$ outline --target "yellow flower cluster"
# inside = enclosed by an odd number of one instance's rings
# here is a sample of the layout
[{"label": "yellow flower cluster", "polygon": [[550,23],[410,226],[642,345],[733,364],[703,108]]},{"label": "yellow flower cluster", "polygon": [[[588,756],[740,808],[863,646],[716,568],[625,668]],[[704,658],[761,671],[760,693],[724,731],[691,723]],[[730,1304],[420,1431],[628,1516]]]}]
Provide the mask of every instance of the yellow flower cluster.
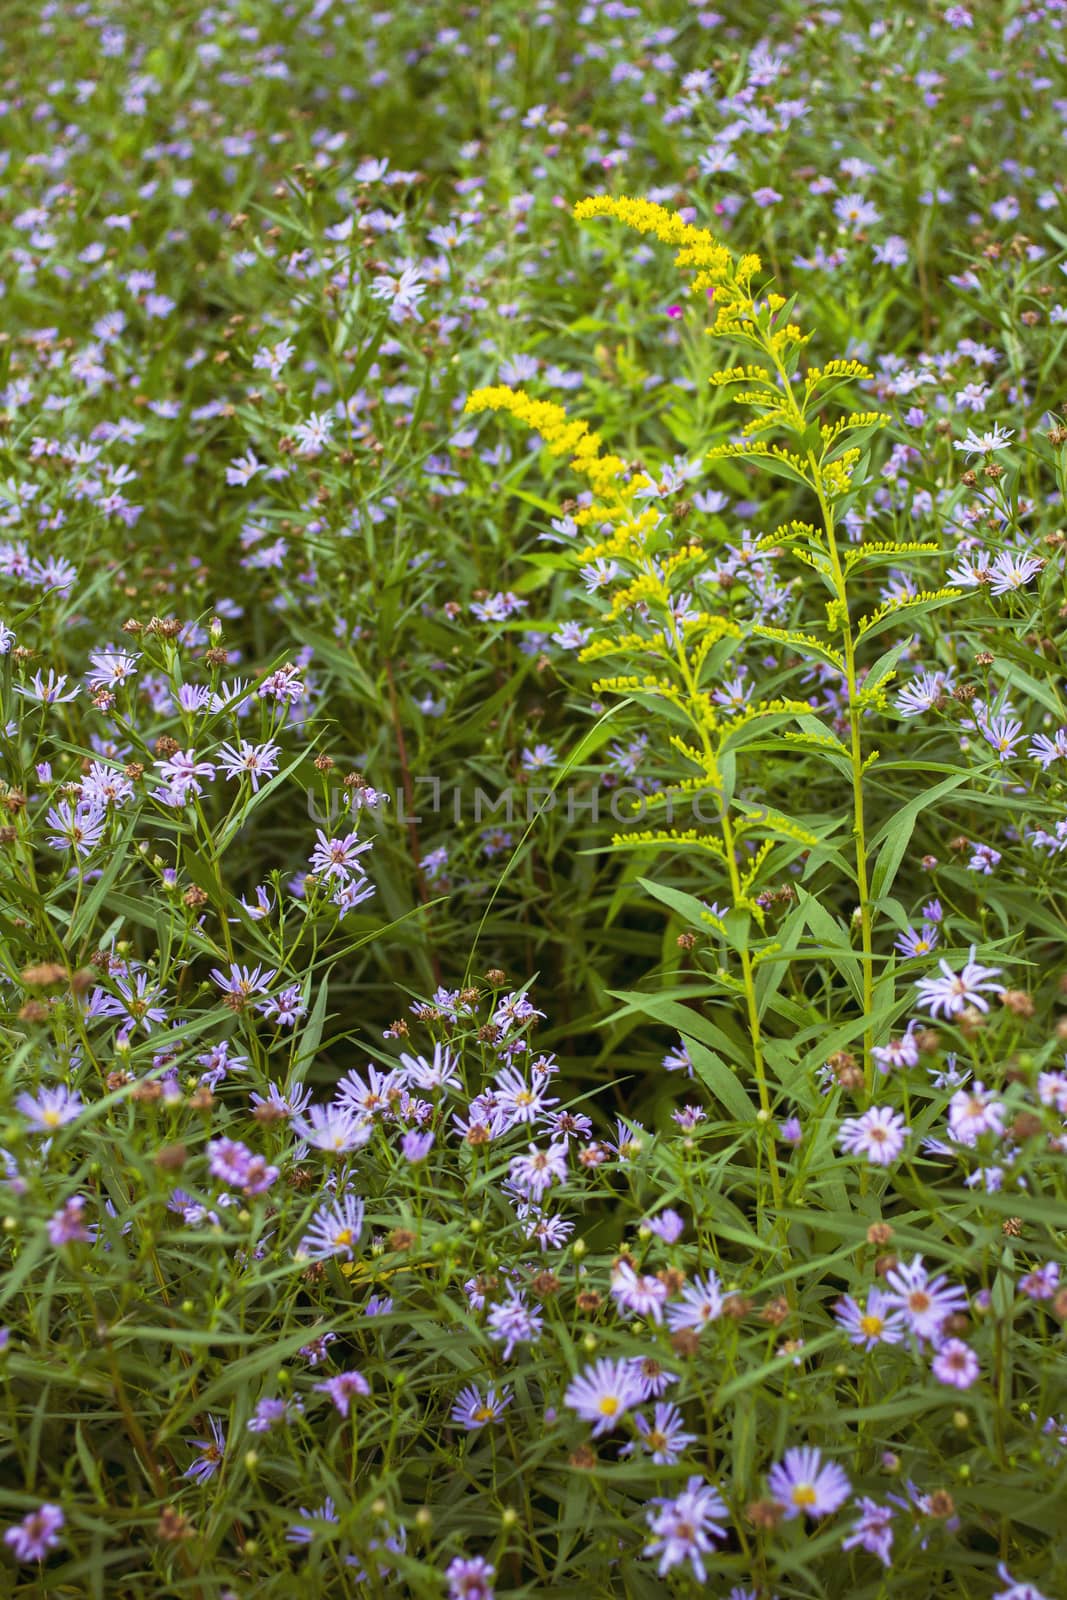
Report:
[{"label": "yellow flower cluster", "polygon": [[541,436],[553,455],[570,455],[573,468],[592,483],[598,493],[606,493],[615,479],[624,469],[625,463],[618,457],[600,455],[602,437],[591,430],[586,422],[570,418],[564,408],[552,402],[536,400],[524,392],[505,385],[499,385],[474,390],[466,402],[465,411],[472,414],[488,411],[505,411]]},{"label": "yellow flower cluster", "polygon": [[685,222],[678,214],[645,199],[630,197],[595,196],[584,199],[575,206],[574,215],[578,221],[612,217],[640,234],[652,234],[662,242],[678,247],[674,265],[680,269],[695,269],[696,275],[690,286],[692,294],[713,288],[716,293],[717,319],[712,331],[723,332],[753,312],[750,282],[761,269],[761,259],[753,253],[737,258],[708,231]]}]

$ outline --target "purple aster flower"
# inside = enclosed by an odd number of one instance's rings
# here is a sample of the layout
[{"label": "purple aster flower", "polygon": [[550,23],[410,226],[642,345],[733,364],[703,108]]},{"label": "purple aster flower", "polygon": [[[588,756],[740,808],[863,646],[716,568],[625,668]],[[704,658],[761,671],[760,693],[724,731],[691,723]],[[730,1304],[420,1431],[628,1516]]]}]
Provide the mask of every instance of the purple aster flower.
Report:
[{"label": "purple aster flower", "polygon": [[872,1107],[858,1117],[844,1119],[838,1135],[838,1141],[847,1153],[865,1155],[872,1164],[888,1165],[898,1158],[904,1147],[909,1130],[901,1114],[887,1107]]},{"label": "purple aster flower", "polygon": [[329,1398],[341,1416],[347,1418],[353,1396],[365,1397],[370,1394],[370,1386],[363,1374],[355,1369],[351,1369],[337,1374],[313,1386],[315,1391],[325,1393]]},{"label": "purple aster flower", "polygon": [[310,1220],[307,1231],[300,1242],[298,1254],[317,1260],[340,1255],[351,1261],[354,1256],[354,1248],[362,1231],[364,1208],[362,1200],[350,1194],[319,1207]]},{"label": "purple aster flower", "polygon": [[303,1406],[299,1398],[264,1397],[258,1402],[253,1415],[248,1421],[247,1429],[255,1433],[265,1433],[280,1425],[286,1424],[303,1411]]},{"label": "purple aster flower", "polygon": [[226,1436],[219,1421],[212,1415],[207,1418],[211,1435],[210,1439],[193,1439],[185,1441],[190,1447],[199,1450],[199,1456],[186,1470],[182,1476],[203,1484],[213,1477],[222,1463],[226,1447]]},{"label": "purple aster flower", "polygon": [[235,1010],[242,1009],[254,995],[265,994],[276,973],[275,969],[264,970],[260,963],[253,968],[240,966],[236,963],[231,963],[228,975],[217,968],[211,970],[211,976],[224,995],[228,997],[227,1003]]},{"label": "purple aster flower", "polygon": [[594,1422],[593,1437],[598,1437],[614,1429],[627,1411],[637,1405],[643,1397],[642,1390],[631,1361],[601,1358],[572,1380],[564,1394],[564,1403],[584,1420]]},{"label": "purple aster flower", "polygon": [[521,1291],[513,1291],[508,1299],[490,1309],[488,1314],[489,1338],[504,1345],[503,1359],[510,1359],[516,1343],[534,1343],[540,1338],[543,1322],[543,1314],[535,1308],[527,1307]]},{"label": "purple aster flower", "polygon": [[45,1087],[40,1090],[37,1100],[25,1092],[16,1097],[16,1108],[32,1126],[26,1131],[51,1133],[58,1128],[76,1119],[83,1107],[80,1095],[61,1084],[51,1088]]},{"label": "purple aster flower", "polygon": [[433,1131],[426,1131],[410,1130],[403,1135],[401,1142],[401,1149],[404,1159],[413,1165],[425,1160],[434,1144],[435,1136]]},{"label": "purple aster flower", "polygon": [[274,774],[277,770],[281,752],[277,744],[270,740],[258,745],[246,740],[240,740],[236,748],[226,743],[218,751],[215,759],[227,778],[233,780],[248,777],[253,794],[258,792],[260,783]]},{"label": "purple aster flower", "polygon": [[566,1141],[553,1142],[546,1150],[530,1144],[527,1155],[514,1158],[510,1164],[509,1187],[537,1202],[554,1182],[565,1182],[567,1175],[567,1157],[568,1145]]},{"label": "purple aster flower", "polygon": [[107,827],[108,814],[106,808],[94,802],[74,802],[64,799],[46,813],[46,825],[55,831],[48,839],[49,848],[65,851],[72,850],[78,855],[87,855],[101,843]]},{"label": "purple aster flower", "polygon": [[852,1531],[841,1543],[844,1551],[858,1546],[878,1558],[887,1568],[891,1562],[891,1550],[894,1536],[893,1519],[895,1512],[890,1506],[883,1506],[867,1497],[860,1497],[857,1503],[861,1514]]},{"label": "purple aster flower", "polygon": [[851,1342],[868,1350],[874,1349],[877,1345],[899,1343],[905,1335],[905,1321],[901,1311],[891,1306],[885,1293],[873,1286],[868,1292],[865,1307],[861,1307],[851,1296],[843,1296],[835,1305],[835,1318],[839,1326],[848,1333]]},{"label": "purple aster flower", "polygon": [[[634,1424],[640,1436],[640,1442],[651,1455],[653,1462],[657,1464],[674,1464],[679,1460],[686,1447],[696,1442],[696,1436],[687,1433],[684,1429],[684,1419],[676,1406],[666,1402],[659,1402],[655,1405],[653,1418],[651,1422],[641,1413],[634,1414]],[[621,1454],[630,1454],[634,1446],[627,1446]]]},{"label": "purple aster flower", "polygon": [[495,1568],[482,1557],[465,1558],[456,1556],[445,1571],[445,1577],[449,1585],[448,1600],[494,1600],[492,1581],[495,1575]]},{"label": "purple aster flower", "polygon": [[713,1551],[713,1540],[723,1540],[726,1536],[727,1508],[720,1494],[697,1475],[691,1475],[682,1493],[673,1498],[655,1497],[646,1510],[646,1517],[652,1536],[643,1553],[658,1560],[657,1571],[662,1578],[674,1567],[688,1561],[693,1574],[700,1583],[708,1580],[703,1557]]},{"label": "purple aster flower", "polygon": [[696,1277],[684,1286],[679,1301],[667,1307],[666,1318],[669,1329],[673,1332],[688,1329],[698,1332],[721,1316],[723,1307],[723,1296],[721,1284],[714,1271],[710,1271],[703,1277]]},{"label": "purple aster flower", "polygon": [[969,952],[969,959],[958,973],[954,971],[944,957],[939,964],[941,975],[917,980],[918,1002],[934,1016],[942,1014],[948,1017],[959,1015],[969,1004],[984,1012],[990,1008],[986,993],[1004,993],[1004,985],[991,981],[999,976],[1000,969],[986,968],[975,962],[976,947],[972,945]]},{"label": "purple aster flower", "polygon": [[337,1524],[339,1520],[334,1500],[328,1495],[320,1508],[314,1509],[298,1507],[298,1515],[303,1521],[292,1523],[286,1533],[287,1542],[300,1545],[310,1544],[316,1536]]},{"label": "purple aster flower", "polygon": [[1003,1103],[978,1081],[957,1090],[949,1104],[949,1124],[953,1139],[972,1148],[983,1135],[992,1134],[998,1137],[1003,1134],[1006,1112]]},{"label": "purple aster flower", "polygon": [[942,1327],[947,1318],[966,1309],[967,1297],[963,1289],[949,1284],[944,1274],[930,1278],[920,1255],[916,1255],[910,1264],[902,1263],[888,1272],[886,1278],[886,1304],[902,1312],[910,1329],[918,1338],[939,1342]]},{"label": "purple aster flower", "polygon": [[59,1534],[65,1523],[64,1513],[59,1506],[49,1503],[44,1503],[35,1510],[29,1513],[19,1522],[8,1527],[4,1532],[4,1543],[11,1549],[17,1561],[27,1564],[42,1561],[48,1552],[59,1545]]},{"label": "purple aster flower", "polygon": [[771,1497],[782,1505],[785,1518],[791,1520],[801,1515],[816,1518],[833,1513],[847,1500],[851,1492],[851,1486],[845,1472],[834,1462],[823,1463],[820,1451],[813,1447],[806,1446],[787,1450],[782,1462],[773,1466],[767,1476]]},{"label": "purple aster flower", "polygon": [[611,1294],[620,1309],[638,1316],[647,1316],[658,1325],[662,1321],[664,1304],[668,1294],[667,1286],[657,1277],[646,1274],[637,1274],[630,1264],[622,1260],[612,1274]]},{"label": "purple aster flower", "polygon": [[684,1220],[674,1209],[668,1208],[654,1218],[645,1218],[640,1226],[654,1234],[667,1244],[676,1243],[684,1231],[686,1225]]},{"label": "purple aster flower", "polygon": [[306,1116],[302,1114],[293,1116],[290,1124],[299,1137],[315,1148],[330,1154],[342,1154],[361,1147],[370,1139],[373,1128],[371,1120],[358,1114],[351,1109],[332,1103],[327,1105],[313,1104],[308,1107]]},{"label": "purple aster flower", "polygon": [[970,1388],[980,1376],[980,1365],[977,1355],[969,1345],[958,1339],[948,1339],[939,1346],[931,1364],[932,1373],[941,1382],[963,1390]]},{"label": "purple aster flower", "polygon": [[95,1228],[85,1223],[81,1215],[87,1203],[86,1196],[75,1195],[52,1215],[48,1223],[48,1235],[53,1246],[58,1247],[66,1244],[80,1242],[89,1242],[95,1237]]},{"label": "purple aster flower", "polygon": [[352,832],[342,837],[331,839],[321,829],[317,829],[317,843],[309,859],[309,863],[313,873],[324,880],[335,878],[345,881],[354,874],[363,875],[364,871],[358,858],[372,847],[372,840],[360,842],[357,833]]},{"label": "purple aster flower", "polygon": [[483,1396],[475,1385],[467,1385],[458,1393],[451,1412],[451,1420],[468,1431],[475,1431],[499,1418],[513,1397],[510,1389],[505,1385],[498,1394],[495,1385],[490,1384]]}]

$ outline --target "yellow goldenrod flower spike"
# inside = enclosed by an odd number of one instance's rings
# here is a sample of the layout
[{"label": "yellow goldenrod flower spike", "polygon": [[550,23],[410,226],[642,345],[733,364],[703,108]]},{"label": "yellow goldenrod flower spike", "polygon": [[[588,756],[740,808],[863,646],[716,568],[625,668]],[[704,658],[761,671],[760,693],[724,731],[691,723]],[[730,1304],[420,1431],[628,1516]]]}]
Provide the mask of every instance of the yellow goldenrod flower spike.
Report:
[{"label": "yellow goldenrod flower spike", "polygon": [[[679,268],[693,267],[701,271],[701,287],[724,283],[731,274],[733,259],[729,250],[708,231],[688,223],[676,213],[648,200],[630,197],[595,196],[583,199],[575,205],[573,214],[578,221],[605,217],[614,219],[642,234],[652,234],[662,242],[679,247],[675,263]],[[744,264],[755,264],[751,270],[759,270],[759,257],[745,257]]]}]

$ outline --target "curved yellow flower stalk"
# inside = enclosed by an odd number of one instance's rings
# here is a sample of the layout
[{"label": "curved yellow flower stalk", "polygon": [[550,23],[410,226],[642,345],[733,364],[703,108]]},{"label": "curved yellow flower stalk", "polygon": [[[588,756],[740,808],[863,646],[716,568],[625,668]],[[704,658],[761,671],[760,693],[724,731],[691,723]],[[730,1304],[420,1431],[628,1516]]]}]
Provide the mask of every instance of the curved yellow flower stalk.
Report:
[{"label": "curved yellow flower stalk", "polygon": [[[872,703],[860,684],[856,661],[857,642],[881,617],[851,620],[846,580],[851,565],[838,547],[835,504],[850,492],[863,451],[855,442],[889,420],[878,412],[851,412],[827,425],[814,412],[840,387],[873,375],[856,360],[834,360],[797,376],[799,353],[809,336],[787,318],[789,303],[782,295],[768,294],[758,303],[750,287],[761,266],[757,255],[734,258],[726,247],[669,211],[645,201],[606,197],[578,202],[573,212],[578,219],[609,217],[680,248],[674,262],[678,267],[699,269],[692,287],[712,289],[718,314],[707,333],[750,346],[758,361],[717,371],[710,380],[716,387],[743,386],[733,398],[755,413],[742,429],[742,442],[713,448],[710,458],[747,458],[811,490],[818,503],[822,522],[805,552],[798,547],[793,552],[818,574],[832,595],[827,605],[827,633],[841,639],[840,661],[848,701],[855,846],[855,871],[862,948],[865,1082],[870,1093],[873,1077],[871,1016],[874,1008],[873,933],[862,776],[878,755],[863,758],[861,718]],[[762,435],[779,429],[792,437],[792,447],[769,443]],[[901,601],[902,606],[945,596],[946,590]],[[804,635],[785,635],[788,642],[804,653]],[[825,661],[827,648],[819,642],[816,654]]]}]

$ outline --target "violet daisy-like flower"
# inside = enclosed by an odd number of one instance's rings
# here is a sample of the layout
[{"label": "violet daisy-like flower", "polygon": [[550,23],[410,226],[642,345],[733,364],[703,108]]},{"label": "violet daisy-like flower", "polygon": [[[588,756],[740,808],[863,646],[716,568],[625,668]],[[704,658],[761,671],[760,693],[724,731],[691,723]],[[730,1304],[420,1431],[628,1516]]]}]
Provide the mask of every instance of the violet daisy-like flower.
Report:
[{"label": "violet daisy-like flower", "polygon": [[363,875],[364,870],[359,861],[360,857],[373,846],[371,840],[361,842],[355,832],[336,838],[330,838],[320,829],[316,829],[317,842],[308,861],[313,874],[326,881],[335,878],[345,881],[354,874]]},{"label": "violet daisy-like flower", "polygon": [[84,1221],[82,1214],[87,1203],[86,1196],[76,1195],[70,1199],[51,1216],[48,1223],[48,1234],[51,1244],[56,1247],[71,1243],[91,1242],[95,1235],[95,1228]]},{"label": "violet daisy-like flower", "polygon": [[962,1390],[970,1388],[980,1375],[980,1364],[977,1355],[969,1345],[958,1339],[948,1339],[939,1346],[931,1364],[931,1370],[939,1381]]},{"label": "violet daisy-like flower", "polygon": [[50,668],[45,678],[40,671],[35,673],[30,686],[14,685],[15,692],[24,697],[45,704],[54,704],[72,701],[80,692],[81,685],[75,684],[71,690],[65,689],[68,681],[66,674],[57,674]]},{"label": "violet daisy-like flower", "polygon": [[1067,756],[1067,728],[1060,727],[1051,737],[1041,734],[1035,735],[1031,740],[1028,750],[1030,757],[1038,762],[1044,772],[1055,762]]},{"label": "violet daisy-like flower", "polygon": [[445,1577],[449,1585],[448,1600],[494,1600],[493,1580],[496,1569],[482,1557],[465,1558],[457,1556],[450,1563],[445,1572]]},{"label": "violet daisy-like flower", "polygon": [[901,955],[909,959],[920,957],[932,953],[939,941],[939,931],[935,924],[924,922],[920,930],[910,928],[894,940],[894,946]]},{"label": "violet daisy-like flower", "polygon": [[89,658],[91,669],[87,676],[90,688],[94,690],[104,689],[112,690],[124,683],[135,674],[140,655],[123,651],[103,650],[105,651],[90,651]]},{"label": "violet daisy-like flower", "polygon": [[320,1508],[314,1509],[298,1507],[298,1517],[303,1520],[291,1524],[285,1535],[287,1542],[300,1545],[310,1544],[320,1533],[337,1524],[339,1520],[334,1500],[328,1495]]},{"label": "violet daisy-like flower", "polygon": [[281,751],[272,739],[258,745],[246,740],[241,740],[236,748],[225,743],[217,753],[215,759],[226,777],[232,780],[248,779],[253,793],[258,793],[260,783],[277,771]]},{"label": "violet daisy-like flower", "polygon": [[226,1436],[219,1421],[213,1416],[209,1414],[207,1418],[211,1435],[210,1439],[193,1439],[185,1441],[189,1446],[198,1450],[199,1456],[186,1470],[182,1475],[202,1485],[215,1475],[222,1463],[226,1447]]},{"label": "violet daisy-like flower", "polygon": [[1017,746],[1024,736],[1021,722],[1006,716],[997,716],[979,720],[978,726],[983,736],[997,753],[1001,761],[1005,761],[1015,755]]},{"label": "violet daisy-like flower", "polygon": [[299,983],[287,987],[274,996],[268,996],[256,1005],[256,1009],[259,1014],[278,1027],[292,1027],[307,1010]]},{"label": "violet daisy-like flower", "polygon": [[401,1137],[401,1153],[407,1162],[414,1165],[419,1163],[426,1159],[435,1141],[435,1133],[431,1130],[424,1131],[410,1130]]},{"label": "violet daisy-like flower", "polygon": [[836,1323],[847,1333],[852,1343],[868,1350],[874,1349],[877,1345],[899,1343],[905,1335],[905,1320],[901,1311],[890,1305],[885,1292],[873,1286],[868,1292],[865,1305],[861,1307],[851,1296],[843,1296],[834,1307]]},{"label": "violet daisy-like flower", "polygon": [[672,1333],[687,1329],[698,1332],[721,1316],[724,1302],[721,1283],[714,1271],[710,1270],[704,1277],[697,1276],[684,1286],[679,1301],[666,1307],[667,1325]]},{"label": "violet daisy-like flower", "polygon": [[894,1535],[893,1520],[895,1513],[892,1507],[878,1503],[865,1496],[856,1501],[861,1514],[852,1531],[842,1542],[842,1550],[859,1547],[878,1558],[885,1566],[889,1566]]},{"label": "violet daisy-like flower", "polygon": [[534,1343],[540,1338],[544,1318],[540,1311],[527,1305],[521,1291],[513,1291],[508,1299],[490,1308],[487,1318],[490,1339],[504,1345],[503,1354],[504,1360],[509,1360],[517,1343]]},{"label": "violet daisy-like flower", "polygon": [[916,980],[918,1003],[930,1011],[931,1015],[958,1016],[969,1004],[984,1012],[989,1010],[988,993],[1002,994],[1005,986],[994,981],[999,975],[1000,969],[983,967],[975,961],[976,946],[972,945],[969,952],[969,959],[957,973],[944,957],[939,961],[940,975]]},{"label": "violet daisy-like flower", "polygon": [[400,1061],[409,1082],[426,1093],[434,1093],[450,1091],[461,1092],[464,1086],[458,1071],[458,1059],[454,1057],[446,1046],[437,1040],[434,1046],[432,1062],[428,1062],[425,1057],[401,1053]]},{"label": "violet daisy-like flower", "polygon": [[601,1358],[572,1379],[564,1395],[564,1403],[584,1420],[594,1423],[593,1437],[598,1437],[614,1429],[628,1410],[639,1404],[644,1395],[630,1360]]},{"label": "violet daisy-like flower", "polygon": [[353,1396],[366,1397],[371,1392],[369,1383],[360,1371],[352,1369],[336,1374],[313,1386],[314,1391],[326,1394],[342,1417],[348,1417]]},{"label": "violet daisy-like flower", "polygon": [[1003,1103],[980,1082],[975,1082],[958,1090],[950,1101],[948,1115],[950,1129],[954,1140],[972,1148],[984,1134],[1002,1135],[1004,1129],[1006,1111]]},{"label": "violet daisy-like flower", "polygon": [[63,851],[72,850],[78,855],[87,855],[101,843],[107,827],[107,809],[96,802],[79,802],[75,804],[66,799],[49,809],[46,816],[47,826],[55,831],[47,840],[50,848]]},{"label": "violet daisy-like flower", "polygon": [[290,1124],[299,1137],[314,1148],[328,1154],[340,1155],[362,1147],[369,1141],[374,1127],[371,1120],[347,1108],[334,1104],[312,1104],[307,1109],[307,1115],[294,1112]]},{"label": "violet daisy-like flower", "polygon": [[613,1272],[610,1292],[620,1309],[638,1316],[647,1316],[658,1325],[662,1321],[664,1304],[668,1294],[668,1287],[658,1278],[648,1274],[637,1274],[632,1266],[623,1260]]},{"label": "violet daisy-like flower", "polygon": [[17,1109],[31,1126],[27,1131],[50,1133],[76,1119],[83,1108],[83,1103],[79,1094],[62,1083],[54,1087],[42,1087],[36,1100],[28,1093],[24,1092],[17,1097],[15,1104]]},{"label": "violet daisy-like flower", "polygon": [[917,1337],[935,1342],[940,1339],[942,1326],[949,1317],[966,1309],[967,1297],[964,1289],[950,1284],[944,1275],[930,1276],[920,1255],[916,1255],[910,1264],[900,1263],[886,1274],[886,1304],[901,1311],[910,1329]]},{"label": "violet daisy-like flower", "polygon": [[49,1503],[44,1503],[35,1510],[27,1514],[21,1521],[6,1528],[3,1537],[4,1542],[12,1552],[16,1560],[26,1564],[43,1561],[49,1551],[59,1545],[59,1535],[65,1523],[65,1515],[60,1506]]},{"label": "violet daisy-like flower", "polygon": [[838,1134],[838,1141],[847,1153],[863,1155],[873,1164],[888,1165],[898,1158],[904,1147],[909,1130],[901,1114],[887,1107],[874,1106],[858,1117],[844,1119]]},{"label": "violet daisy-like flower", "polygon": [[[686,1448],[696,1442],[696,1436],[685,1432],[684,1419],[676,1406],[668,1402],[659,1402],[655,1405],[653,1418],[651,1422],[641,1413],[635,1414],[633,1421],[640,1437],[640,1442],[656,1464],[673,1464],[678,1461]],[[630,1446],[623,1453],[630,1453],[634,1447]]]},{"label": "violet daisy-like flower", "polygon": [[345,1195],[320,1207],[313,1215],[299,1246],[298,1254],[317,1260],[339,1255],[351,1260],[362,1229],[364,1212],[363,1200],[353,1195]]},{"label": "violet daisy-like flower", "polygon": [[475,1431],[498,1419],[513,1397],[510,1388],[503,1386],[498,1394],[496,1386],[490,1384],[483,1395],[475,1385],[467,1385],[459,1391],[451,1411],[451,1420],[468,1431]]},{"label": "violet daisy-like flower", "polygon": [[891,1039],[886,1045],[873,1048],[871,1054],[880,1071],[886,1073],[899,1069],[916,1067],[919,1062],[919,1050],[914,1031],[916,1026],[915,1021],[910,1021],[902,1037],[895,1040]]},{"label": "violet daisy-like flower", "polygon": [[981,435],[976,434],[973,430],[969,430],[962,441],[954,441],[954,449],[965,454],[969,460],[972,456],[989,454],[1004,448],[1014,436],[1014,430],[1001,428],[999,424],[995,424],[991,430]]},{"label": "violet daisy-like flower", "polygon": [[296,1396],[287,1398],[275,1397],[264,1397],[257,1404],[253,1415],[247,1422],[247,1430],[256,1433],[265,1433],[280,1425],[286,1424],[303,1411],[302,1402]]},{"label": "violet daisy-like flower", "polygon": [[520,1123],[534,1122],[547,1107],[558,1105],[558,1097],[547,1096],[547,1079],[529,1086],[519,1071],[512,1067],[506,1067],[499,1072],[494,1081],[498,1107],[504,1113],[510,1126]]},{"label": "violet daisy-like flower", "polygon": [[783,1507],[783,1514],[787,1521],[803,1515],[816,1518],[834,1513],[849,1497],[852,1486],[842,1468],[834,1462],[823,1462],[821,1452],[813,1447],[805,1446],[787,1450],[782,1462],[775,1464],[768,1473],[768,1485],[771,1497]]},{"label": "violet daisy-like flower", "polygon": [[172,756],[155,764],[170,793],[184,801],[190,795],[200,796],[204,791],[200,779],[212,780],[215,775],[214,763],[204,760],[197,761],[195,749],[176,751]]},{"label": "violet daisy-like flower", "polygon": [[210,974],[215,983],[232,1004],[232,1009],[243,1007],[254,995],[266,993],[270,983],[276,975],[275,969],[264,969],[260,963],[253,968],[231,963],[228,975],[217,968],[212,969]]},{"label": "violet daisy-like flower", "polygon": [[663,1057],[662,1065],[667,1072],[684,1071],[689,1078],[694,1078],[694,1069],[687,1042],[680,1038],[678,1045]]},{"label": "violet daisy-like flower", "polygon": [[674,1498],[658,1497],[653,1499],[646,1510],[646,1517],[652,1536],[643,1553],[658,1560],[657,1572],[662,1578],[673,1568],[687,1561],[695,1578],[703,1584],[708,1579],[703,1557],[714,1551],[713,1541],[727,1538],[727,1507],[721,1495],[698,1475],[691,1475],[687,1481],[686,1488]]},{"label": "violet daisy-like flower", "polygon": [[1005,550],[995,557],[990,566],[990,592],[994,595],[999,595],[1017,590],[1031,581],[1045,566],[1045,560],[1020,550]]},{"label": "violet daisy-like flower", "polygon": [[509,1187],[538,1203],[554,1182],[564,1182],[567,1177],[567,1159],[568,1145],[565,1140],[551,1143],[546,1150],[530,1144],[527,1155],[514,1158],[510,1164]]},{"label": "violet daisy-like flower", "polygon": [[676,1243],[684,1231],[686,1225],[682,1216],[669,1207],[656,1216],[646,1218],[641,1222],[641,1227],[656,1235],[665,1243],[670,1244]]}]

